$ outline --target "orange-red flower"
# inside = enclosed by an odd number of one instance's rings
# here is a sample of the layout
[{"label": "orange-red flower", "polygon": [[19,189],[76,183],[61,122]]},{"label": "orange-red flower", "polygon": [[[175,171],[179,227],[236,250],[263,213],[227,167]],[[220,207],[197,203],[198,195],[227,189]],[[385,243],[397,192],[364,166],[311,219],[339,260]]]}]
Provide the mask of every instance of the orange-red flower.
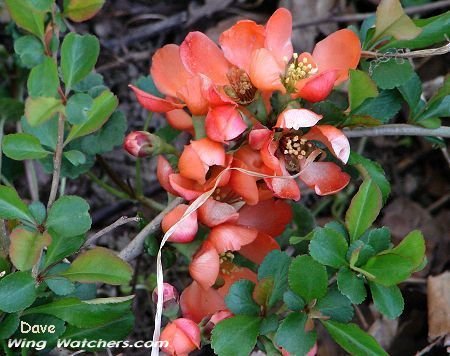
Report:
[{"label": "orange-red flower", "polygon": [[168,346],[162,348],[163,351],[174,356],[186,356],[193,351],[200,348],[200,330],[198,325],[192,320],[184,318],[179,318],[168,324],[161,333],[160,340],[168,342]]}]

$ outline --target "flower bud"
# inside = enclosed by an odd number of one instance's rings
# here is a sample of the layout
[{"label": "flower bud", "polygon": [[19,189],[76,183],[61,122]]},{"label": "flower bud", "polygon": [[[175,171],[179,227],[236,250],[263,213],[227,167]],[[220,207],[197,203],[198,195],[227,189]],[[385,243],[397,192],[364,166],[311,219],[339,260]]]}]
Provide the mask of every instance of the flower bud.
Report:
[{"label": "flower bud", "polygon": [[230,311],[226,310],[220,310],[213,314],[209,319],[209,320],[205,318],[206,321],[203,329],[204,335],[207,339],[209,339],[211,335],[211,333],[215,326],[221,321],[228,318],[232,317],[233,315]]},{"label": "flower bud", "polygon": [[200,347],[200,328],[196,323],[189,319],[179,318],[168,324],[161,333],[160,341],[167,341],[169,345],[162,347],[162,351],[172,355],[186,355]]},{"label": "flower bud", "polygon": [[123,148],[130,154],[135,157],[147,157],[153,154],[157,155],[167,153],[173,154],[177,154],[176,149],[158,136],[145,131],[133,131],[127,135],[124,141]]},{"label": "flower bud", "polygon": [[[179,308],[179,294],[175,287],[168,283],[163,283],[163,314],[170,319],[176,318],[178,314]],[[158,301],[158,291],[156,286],[152,294],[152,300],[156,305]]]}]

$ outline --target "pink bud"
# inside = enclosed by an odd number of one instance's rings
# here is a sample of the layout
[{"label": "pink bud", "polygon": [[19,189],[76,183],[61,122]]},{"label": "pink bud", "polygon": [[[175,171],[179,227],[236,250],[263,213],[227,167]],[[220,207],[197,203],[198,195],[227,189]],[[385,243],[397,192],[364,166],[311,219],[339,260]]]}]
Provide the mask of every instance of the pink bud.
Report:
[{"label": "pink bud", "polygon": [[[174,304],[178,304],[179,300],[179,294],[176,288],[170,284],[168,283],[163,283],[163,308],[165,309],[169,306],[173,305]],[[158,293],[157,286],[153,291],[152,295],[152,299],[155,304],[157,303],[158,299]]]},{"label": "pink bud", "polygon": [[217,324],[221,321],[228,318],[232,317],[233,315],[230,311],[226,310],[222,310],[215,312],[208,320],[205,318],[206,320],[205,325],[203,330],[204,332],[205,337],[209,339],[212,331]]},{"label": "pink bud", "polygon": [[179,318],[168,324],[161,333],[160,340],[168,342],[168,345],[162,348],[163,351],[171,355],[186,355],[196,349],[199,349],[200,345],[200,328],[196,323],[189,319]]},{"label": "pink bud", "polygon": [[153,135],[148,132],[144,131],[133,131],[126,136],[123,146],[126,151],[130,154],[136,157],[144,157],[152,155],[153,150],[152,137]]}]

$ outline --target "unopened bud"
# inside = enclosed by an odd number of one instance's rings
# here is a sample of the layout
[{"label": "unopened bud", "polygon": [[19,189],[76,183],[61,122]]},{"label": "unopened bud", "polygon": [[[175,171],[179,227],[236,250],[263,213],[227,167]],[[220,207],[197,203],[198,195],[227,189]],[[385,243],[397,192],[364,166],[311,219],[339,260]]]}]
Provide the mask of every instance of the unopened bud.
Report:
[{"label": "unopened bud", "polygon": [[209,339],[214,328],[219,322],[225,319],[232,317],[233,315],[230,311],[226,310],[220,310],[215,313],[208,319],[204,320],[204,324],[203,333],[206,338]]},{"label": "unopened bud", "polygon": [[167,341],[168,345],[163,347],[162,351],[170,355],[186,355],[195,350],[200,348],[201,339],[199,326],[196,323],[189,319],[179,318],[170,323],[165,327],[160,336],[160,341]]},{"label": "unopened bud", "polygon": [[123,146],[126,151],[133,156],[138,157],[147,157],[155,154],[155,155],[167,153],[172,154],[177,154],[176,149],[171,145],[158,136],[145,131],[133,131],[126,136]]},{"label": "unopened bud", "polygon": [[[179,294],[175,287],[168,283],[163,283],[163,314],[170,319],[176,318],[178,314],[179,308]],[[158,291],[156,286],[152,294],[152,300],[156,305],[158,301]]]}]

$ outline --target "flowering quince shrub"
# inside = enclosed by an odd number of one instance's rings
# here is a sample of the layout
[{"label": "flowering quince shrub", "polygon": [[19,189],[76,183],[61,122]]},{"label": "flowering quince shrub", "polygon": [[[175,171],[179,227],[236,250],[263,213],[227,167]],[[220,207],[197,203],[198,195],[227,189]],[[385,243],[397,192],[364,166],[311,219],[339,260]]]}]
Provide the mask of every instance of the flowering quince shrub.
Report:
[{"label": "flowering quince shrub", "polygon": [[[359,28],[340,29],[318,42],[311,53],[295,53],[291,43],[292,17],[289,11],[281,7],[262,25],[249,20],[239,21],[221,34],[218,45],[201,32],[190,32],[180,45],[169,44],[157,50],[153,57],[149,76],[130,86],[140,104],[148,111],[165,115],[172,134],[134,131],[123,139],[126,126],[124,116],[117,110],[118,100],[94,71],[100,47],[95,36],[67,32],[63,19],[79,22],[90,19],[101,7],[104,1],[66,1],[62,10],[51,1],[4,0],[12,19],[16,24],[14,46],[19,66],[30,69],[27,81],[28,96],[23,104],[16,98],[1,99],[0,106],[9,114],[0,120],[18,120],[22,131],[2,137],[2,153],[11,160],[34,160],[54,176],[47,205],[37,199],[28,205],[7,180],[0,188],[1,239],[0,252],[0,340],[20,336],[19,321],[57,325],[57,334],[46,335],[50,350],[59,338],[125,339],[134,325],[130,305],[132,297],[96,298],[95,283],[127,285],[133,274],[128,262],[144,248],[157,259],[158,284],[152,296],[157,308],[154,341],[167,341],[162,351],[171,355],[185,355],[209,343],[217,355],[249,355],[255,348],[274,355],[315,355],[317,351],[317,328],[320,324],[345,351],[354,355],[387,355],[375,339],[354,323],[354,306],[370,298],[379,312],[392,320],[400,316],[405,305],[398,285],[425,266],[425,241],[420,231],[412,231],[395,247],[388,228],[372,226],[391,190],[381,166],[351,150],[348,137],[358,137],[359,126],[383,129],[405,104],[408,108],[410,125],[439,130],[441,117],[450,116],[448,82],[427,102],[423,99],[420,80],[408,58],[414,58],[415,52],[397,53],[396,49],[420,49],[444,42],[449,13],[416,23],[406,15],[397,0],[382,0],[375,16],[366,19]],[[169,205],[155,222],[150,222],[127,248],[118,255],[103,247],[93,247],[98,234],[85,238],[92,224],[88,204],[82,197],[59,194],[61,182],[89,172],[97,157],[122,143],[126,152],[139,159],[157,155],[157,178],[169,197]],[[339,219],[318,227],[311,212],[299,202],[306,191],[321,196],[333,196],[347,188],[349,196],[354,185],[359,187],[349,203],[336,199],[333,207]],[[166,242],[188,258],[191,283],[180,292],[163,280],[162,255]],[[124,193],[109,189],[115,195],[149,203],[140,190],[124,186]],[[192,137],[181,151],[172,146],[172,138],[183,131]],[[157,222],[163,233],[162,241],[148,233]],[[151,354],[160,352],[156,344]],[[429,137],[439,144],[442,139]]]}]

